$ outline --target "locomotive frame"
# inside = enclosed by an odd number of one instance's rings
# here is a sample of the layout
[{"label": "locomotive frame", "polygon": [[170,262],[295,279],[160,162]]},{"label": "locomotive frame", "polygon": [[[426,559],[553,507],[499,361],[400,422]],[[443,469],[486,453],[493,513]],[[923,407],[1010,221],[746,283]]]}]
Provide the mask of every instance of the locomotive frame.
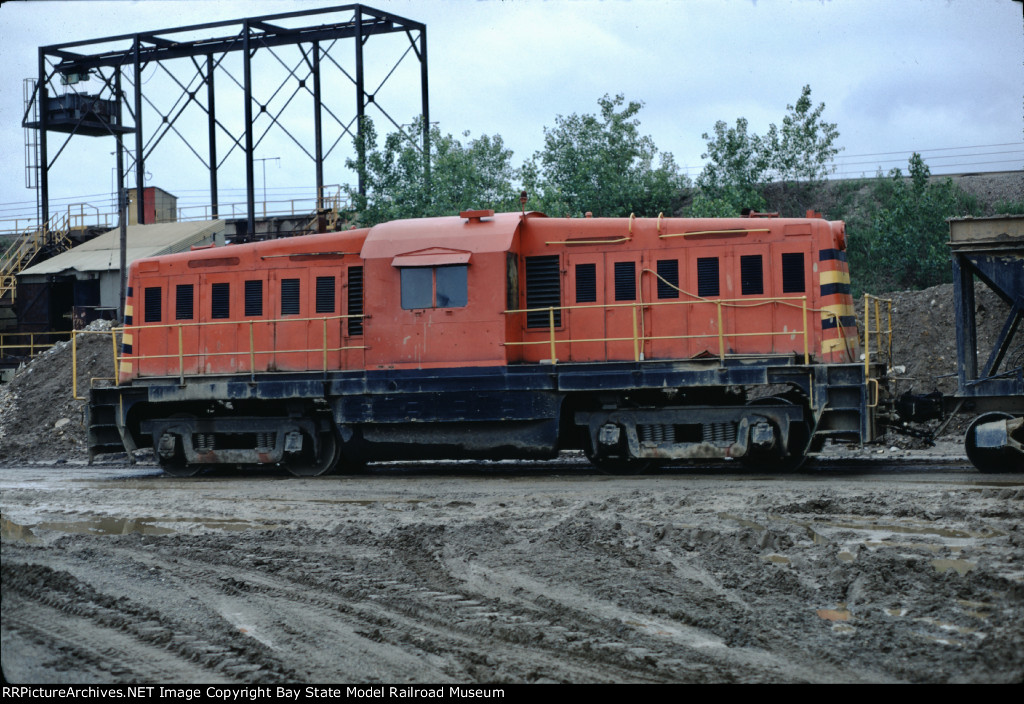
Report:
[{"label": "locomotive frame", "polygon": [[279,464],[298,476],[359,467],[370,459],[551,458],[564,449],[581,449],[598,468],[611,472],[633,472],[655,463],[730,458],[766,468],[793,469],[829,439],[860,444],[875,439],[886,402],[885,364],[860,355],[846,263],[844,226],[809,214],[807,218],[547,218],[541,214],[468,211],[456,217],[393,222],[366,229],[195,251],[133,263],[116,385],[93,388],[89,408],[90,458],[100,452],[152,446],[166,472],[189,476],[209,466]]}]

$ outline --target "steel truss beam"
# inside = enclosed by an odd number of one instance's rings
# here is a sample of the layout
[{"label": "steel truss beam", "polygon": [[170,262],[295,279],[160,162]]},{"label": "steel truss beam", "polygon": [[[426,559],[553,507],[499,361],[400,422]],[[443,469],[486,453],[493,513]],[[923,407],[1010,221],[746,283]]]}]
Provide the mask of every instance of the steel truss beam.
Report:
[{"label": "steel truss beam", "polygon": [[[28,122],[32,104],[26,106],[23,126],[40,130],[39,155],[40,223],[49,221],[49,171],[73,135],[117,135],[119,151],[122,135],[135,133],[134,162],[127,167],[136,171],[136,185],[141,191],[145,182],[145,163],[168,132],[174,132],[209,171],[212,214],[218,216],[217,169],[237,147],[244,151],[248,213],[248,233],[255,232],[254,150],[273,127],[278,127],[314,161],[318,200],[323,198],[323,162],[345,134],[361,140],[366,109],[372,103],[398,130],[402,127],[376,102],[376,95],[410,51],[406,51],[373,93],[365,89],[363,47],[371,36],[401,32],[407,35],[412,53],[420,65],[422,149],[429,153],[429,98],[427,76],[426,25],[357,3],[316,10],[299,11],[135,33],[41,47],[38,51],[38,78],[32,99],[38,107],[39,121]],[[58,124],[48,119],[49,95],[57,78],[90,73],[98,74],[105,84],[97,97],[73,92],[82,103],[98,105],[106,101],[116,105],[117,121],[97,119],[98,109],[74,121]],[[215,73],[221,72],[242,89],[245,109],[245,135],[233,135],[217,117],[214,95]],[[356,87],[356,116],[346,123],[325,103],[321,83],[321,67],[325,61],[340,70]],[[313,102],[314,154],[309,153],[278,119],[293,99],[304,90]],[[260,50],[269,51],[287,71],[287,78],[262,105],[252,95],[252,60]],[[164,115],[144,93],[143,69],[152,63],[162,68],[182,91],[172,108]],[[209,157],[204,159],[174,124],[193,102],[207,114]],[[346,39],[355,39],[355,77],[343,69],[329,54],[337,41]],[[324,152],[322,135],[325,113],[342,128],[339,138]],[[240,82],[220,63],[231,52],[243,52],[243,76]],[[187,58],[194,72],[187,82],[180,81],[164,63]],[[274,48],[298,45],[303,58],[292,68],[273,52]],[[344,20],[290,28],[281,24],[301,19],[334,15],[347,14]],[[276,114],[268,111],[269,104],[291,80],[299,84]],[[47,134],[51,130],[68,134],[52,159],[48,155]],[[148,139],[143,126],[144,102],[160,117]],[[217,152],[217,135],[226,135],[231,145],[224,155]],[[254,136],[255,122],[263,114],[271,120],[259,136]],[[144,199],[137,197],[137,222],[145,222]],[[119,116],[126,110],[134,124],[126,127]],[[359,191],[364,194],[363,169],[359,168]],[[196,97],[206,85],[206,106]],[[122,91],[122,75],[130,85],[130,95]],[[128,48],[94,50],[128,42]],[[213,35],[202,39],[190,38],[205,31]],[[360,165],[366,155],[359,152],[355,158]]]}]

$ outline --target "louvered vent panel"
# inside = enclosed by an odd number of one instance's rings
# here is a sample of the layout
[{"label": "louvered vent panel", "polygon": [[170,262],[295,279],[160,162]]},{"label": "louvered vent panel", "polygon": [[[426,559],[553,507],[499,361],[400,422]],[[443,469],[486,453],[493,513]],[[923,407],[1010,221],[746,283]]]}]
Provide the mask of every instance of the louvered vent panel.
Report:
[{"label": "louvered vent panel", "polygon": [[593,263],[582,263],[575,266],[576,288],[576,303],[591,303],[596,302],[596,265]]},{"label": "louvered vent panel", "polygon": [[[526,289],[526,305],[527,309],[557,307],[561,305],[559,255],[525,257]],[[549,311],[541,310],[527,313],[527,328],[549,328]],[[561,310],[554,310],[554,323],[556,328],[561,325]]]},{"label": "louvered vent panel", "polygon": [[635,262],[615,262],[614,268],[615,274],[615,301],[632,301],[636,299],[636,283]]},{"label": "louvered vent panel", "polygon": [[761,255],[746,255],[741,257],[741,291],[743,295],[759,295],[763,294],[763,274],[762,259]]},{"label": "louvered vent panel", "polygon": [[316,313],[333,313],[335,310],[335,281],[334,277],[316,277]]},{"label": "louvered vent panel", "polygon": [[245,284],[244,297],[245,295],[245,316],[261,316],[263,313],[263,284],[262,280],[247,280]]},{"label": "louvered vent panel", "polygon": [[702,297],[711,297],[720,295],[719,282],[719,260],[716,256],[709,258],[698,258],[697,262],[698,278],[698,296]]},{"label": "louvered vent panel", "polygon": [[[348,304],[347,315],[354,316],[362,316],[363,310],[363,269],[360,265],[348,268]],[[363,334],[362,317],[353,317],[348,319],[348,335],[357,336]]]},{"label": "louvered vent panel", "polygon": [[659,299],[674,299],[679,298],[679,261],[674,260],[657,260],[657,267],[658,280],[657,284],[657,294]]},{"label": "louvered vent panel", "polygon": [[298,315],[300,312],[300,279],[282,279],[281,284],[281,315]]},{"label": "louvered vent panel", "polygon": [[783,289],[783,293],[801,293],[805,292],[804,253],[784,253],[781,255],[782,263]]},{"label": "louvered vent panel", "polygon": [[211,317],[214,319],[226,319],[230,317],[230,283],[215,283],[211,285]]},{"label": "louvered vent panel", "polygon": [[194,316],[194,290],[192,284],[180,284],[176,286],[175,320],[192,320]]}]

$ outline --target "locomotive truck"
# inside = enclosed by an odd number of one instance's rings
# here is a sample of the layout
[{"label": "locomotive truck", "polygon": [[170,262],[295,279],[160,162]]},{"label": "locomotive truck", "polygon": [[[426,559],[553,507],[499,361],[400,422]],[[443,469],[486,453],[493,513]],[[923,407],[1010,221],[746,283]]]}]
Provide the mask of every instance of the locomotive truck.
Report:
[{"label": "locomotive truck", "polygon": [[297,476],[356,470],[371,459],[550,458],[567,449],[580,449],[599,470],[628,473],[667,462],[733,458],[755,467],[794,469],[829,440],[864,444],[874,439],[887,415],[886,365],[859,341],[845,252],[845,225],[810,213],[804,219],[752,215],[730,219],[547,217],[537,212],[503,213],[477,209],[456,216],[391,222],[368,228],[204,249],[136,261],[131,266],[116,384],[93,389],[89,409],[90,454],[152,447],[165,471],[188,476],[210,466],[281,465]]}]

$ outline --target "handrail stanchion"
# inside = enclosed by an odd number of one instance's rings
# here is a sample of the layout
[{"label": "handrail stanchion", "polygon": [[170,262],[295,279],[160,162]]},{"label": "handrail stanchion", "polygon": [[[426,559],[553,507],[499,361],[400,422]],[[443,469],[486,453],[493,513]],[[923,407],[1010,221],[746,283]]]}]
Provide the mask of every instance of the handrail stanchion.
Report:
[{"label": "handrail stanchion", "polygon": [[552,365],[556,364],[555,328],[554,321],[554,307],[549,307],[549,320],[550,342],[550,352]]},{"label": "handrail stanchion", "polygon": [[255,382],[255,364],[254,341],[254,329],[253,331],[254,321],[250,320],[249,323],[249,336],[250,370],[251,381]]},{"label": "handrail stanchion", "polygon": [[178,348],[180,384],[184,387],[184,365],[183,342],[183,324],[178,323]]},{"label": "handrail stanchion", "polygon": [[867,379],[869,374],[870,352],[870,340],[869,317],[869,298],[867,293],[864,296],[864,369],[865,379]]},{"label": "handrail stanchion", "polygon": [[73,399],[78,400],[77,389],[77,336],[73,330],[72,332],[71,338],[72,340],[72,371],[73,393]]},{"label": "handrail stanchion", "polygon": [[[117,327],[111,329],[111,334],[113,354],[114,382],[115,387],[119,386],[119,379],[120,375],[119,368],[119,363],[117,347]],[[137,329],[137,334],[141,333],[141,328]]]},{"label": "handrail stanchion", "polygon": [[804,364],[809,366],[809,347],[807,299],[806,295],[802,297],[803,332],[804,344]]},{"label": "handrail stanchion", "polygon": [[327,359],[327,318],[323,318],[323,370],[326,374],[328,364]]},{"label": "handrail stanchion", "polygon": [[722,318],[721,301],[716,301],[718,335],[720,358],[720,363],[724,365],[725,352],[724,343],[724,338],[722,326]]},{"label": "handrail stanchion", "polygon": [[632,331],[634,355],[634,361],[640,361],[640,357],[637,332],[638,334],[637,319],[637,309],[636,305],[631,306],[632,314]]}]

